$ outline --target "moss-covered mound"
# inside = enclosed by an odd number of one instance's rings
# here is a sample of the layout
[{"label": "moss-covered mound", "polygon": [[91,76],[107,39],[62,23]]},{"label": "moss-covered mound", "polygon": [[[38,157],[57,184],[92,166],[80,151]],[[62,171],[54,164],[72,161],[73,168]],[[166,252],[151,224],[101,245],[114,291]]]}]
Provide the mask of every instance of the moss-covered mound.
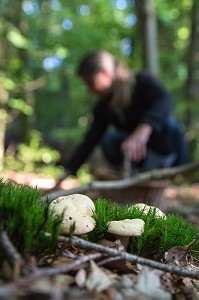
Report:
[{"label": "moss-covered mound", "polygon": [[[180,246],[184,246],[190,243],[195,238],[198,231],[196,227],[189,224],[179,215],[170,214],[165,217],[156,217],[156,208],[152,209],[146,214],[143,209],[141,209],[135,206],[123,205],[118,205],[105,199],[98,199],[95,204],[95,212],[94,217],[96,221],[96,227],[87,237],[92,241],[96,241],[103,238],[107,235],[108,222],[113,220],[134,219],[139,218],[144,220],[145,225],[143,234],[139,237],[134,237],[130,239],[128,250],[129,252],[146,257],[150,257],[156,259],[161,259],[166,251],[172,247],[177,245]],[[199,249],[199,241],[194,245],[193,249]]]},{"label": "moss-covered mound", "polygon": [[20,253],[25,256],[34,255],[38,257],[51,253],[56,250],[57,242],[57,238],[60,232],[61,217],[57,216],[51,211],[49,211],[49,202],[41,200],[41,194],[38,189],[29,187],[24,185],[15,184],[8,182],[4,182],[1,178],[0,183],[0,233],[4,230],[6,231],[10,239]]}]

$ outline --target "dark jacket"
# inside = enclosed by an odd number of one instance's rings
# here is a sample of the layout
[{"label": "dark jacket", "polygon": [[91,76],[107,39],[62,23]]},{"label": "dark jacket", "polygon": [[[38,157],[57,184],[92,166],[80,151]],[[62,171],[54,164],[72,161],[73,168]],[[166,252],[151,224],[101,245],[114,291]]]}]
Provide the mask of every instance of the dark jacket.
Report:
[{"label": "dark jacket", "polygon": [[[170,116],[172,108],[172,97],[163,87],[160,82],[146,71],[142,71],[136,75],[136,83],[133,89],[132,96],[132,100],[129,105],[119,114],[113,111],[109,106],[109,102],[101,99],[100,98],[96,105],[93,114],[93,121],[90,128],[87,133],[82,144],[77,149],[66,165],[65,168],[69,170],[71,174],[76,174],[76,172],[85,161],[94,148],[99,142],[109,125],[113,125],[117,129],[123,130],[132,133],[139,124],[144,123],[151,124],[153,131],[151,138],[152,143],[158,139],[160,144],[161,135],[165,135],[165,131],[164,129]],[[161,152],[168,151],[160,145],[163,149],[158,152]]]}]

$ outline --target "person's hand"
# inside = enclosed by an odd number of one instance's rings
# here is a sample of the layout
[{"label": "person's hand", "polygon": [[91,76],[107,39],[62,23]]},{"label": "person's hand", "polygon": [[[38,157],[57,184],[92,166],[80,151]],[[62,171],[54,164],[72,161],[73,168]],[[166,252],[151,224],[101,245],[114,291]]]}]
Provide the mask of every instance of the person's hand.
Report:
[{"label": "person's hand", "polygon": [[145,158],[147,153],[147,143],[152,132],[152,128],[150,125],[146,124],[140,124],[130,136],[121,144],[122,150],[132,161],[137,162],[138,162]]}]

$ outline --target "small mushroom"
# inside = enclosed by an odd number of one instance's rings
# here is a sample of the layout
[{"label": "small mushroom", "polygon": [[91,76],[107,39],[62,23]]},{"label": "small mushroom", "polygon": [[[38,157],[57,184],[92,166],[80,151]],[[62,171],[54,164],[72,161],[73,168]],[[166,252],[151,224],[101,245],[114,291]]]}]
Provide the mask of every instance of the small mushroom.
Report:
[{"label": "small mushroom", "polygon": [[75,194],[67,196],[59,197],[51,202],[50,207],[56,214],[61,215],[63,214],[63,220],[61,226],[63,233],[67,234],[70,232],[70,228],[75,222],[75,227],[74,234],[80,235],[83,234],[87,233],[93,230],[95,226],[95,221],[92,217],[93,213],[95,209],[95,206],[93,202],[90,198],[85,195],[79,194]]},{"label": "small mushroom", "polygon": [[125,220],[113,221],[109,222],[108,224],[108,228],[107,232],[113,234],[114,234],[117,239],[120,239],[121,242],[124,246],[126,250],[127,247],[129,242],[129,238],[133,236],[141,236],[142,233],[144,229],[145,222],[141,219],[123,219]]},{"label": "small mushroom", "polygon": [[138,203],[134,205],[129,208],[130,209],[134,207],[136,207],[143,211],[144,214],[148,214],[150,212],[148,211],[155,212],[155,217],[167,218],[166,217],[166,215],[158,208],[154,206],[150,206],[146,204],[142,203]]}]

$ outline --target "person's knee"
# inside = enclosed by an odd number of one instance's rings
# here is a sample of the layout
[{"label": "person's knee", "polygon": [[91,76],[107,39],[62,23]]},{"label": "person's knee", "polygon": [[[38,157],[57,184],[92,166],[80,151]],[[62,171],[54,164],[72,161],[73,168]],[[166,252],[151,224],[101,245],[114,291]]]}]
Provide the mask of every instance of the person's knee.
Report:
[{"label": "person's knee", "polygon": [[174,166],[178,166],[187,163],[189,160],[189,149],[187,141],[185,139],[182,128],[180,126],[176,120],[172,118],[171,118],[168,123],[169,129],[171,133],[172,138],[171,141],[174,148],[174,150],[173,150],[176,154],[176,159],[173,165]]},{"label": "person's knee", "polygon": [[112,142],[111,141],[110,134],[107,133],[103,135],[100,141],[100,144],[103,150],[106,149],[110,148],[108,147],[111,146]]}]

